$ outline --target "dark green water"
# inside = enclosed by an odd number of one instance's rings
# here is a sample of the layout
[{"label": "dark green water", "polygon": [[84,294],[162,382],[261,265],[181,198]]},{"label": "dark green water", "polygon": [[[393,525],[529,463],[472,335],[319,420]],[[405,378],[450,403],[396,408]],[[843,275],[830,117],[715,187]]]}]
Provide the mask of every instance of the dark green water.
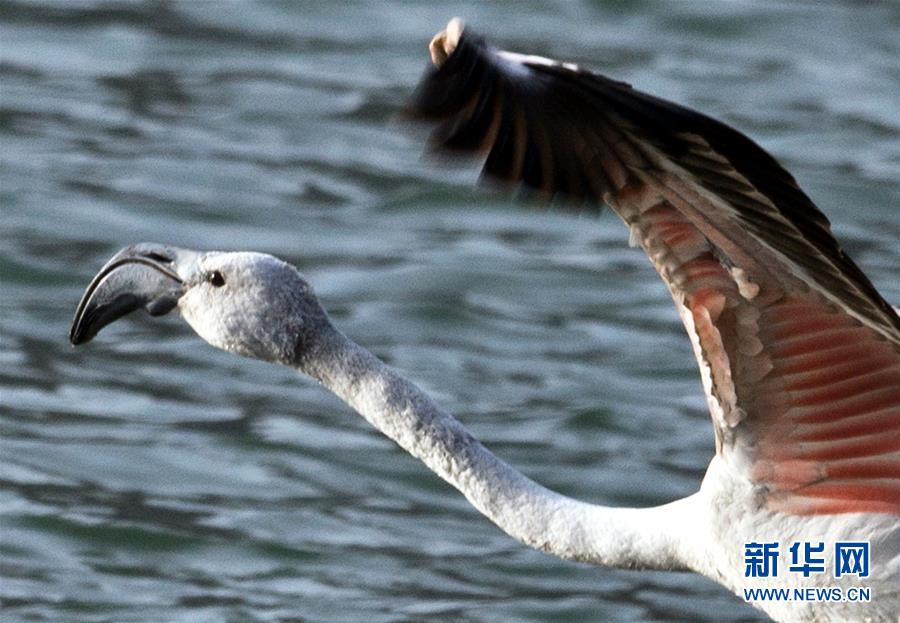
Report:
[{"label": "dark green water", "polygon": [[784,161],[832,220],[839,238],[891,302],[900,303],[900,8],[896,3],[658,2],[389,3],[0,1],[0,404],[1,615],[4,621],[741,621],[760,620],[756,612],[709,581],[686,574],[617,572],[560,562],[518,545],[473,511],[458,494],[384,439],[323,390],[285,370],[215,352],[175,318],[124,320],[78,351],[66,343],[68,324],[83,287],[110,254],[129,243],[148,239],[193,248],[249,249],[278,254],[301,267],[342,329],[423,386],[498,454],[537,480],[569,495],[607,504],[653,505],[693,492],[712,453],[712,435],[690,349],[663,286],[615,219],[541,212],[473,188],[474,167],[440,168],[421,157],[422,136],[391,120],[425,66],[427,40],[456,14],[506,48],[570,59],[723,118],[751,135]]}]

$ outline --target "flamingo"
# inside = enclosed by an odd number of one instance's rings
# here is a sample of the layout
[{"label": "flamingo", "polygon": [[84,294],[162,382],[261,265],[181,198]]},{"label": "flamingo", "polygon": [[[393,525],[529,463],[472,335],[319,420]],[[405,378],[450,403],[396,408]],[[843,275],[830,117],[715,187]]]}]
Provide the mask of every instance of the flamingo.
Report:
[{"label": "flamingo", "polygon": [[[734,129],[701,114],[564,62],[494,50],[455,19],[430,42],[433,67],[426,75],[409,109],[415,116],[438,121],[430,143],[439,149],[485,154],[484,174],[549,198],[559,195],[572,204],[604,202],[627,224],[633,241],[644,249],[670,291],[695,351],[714,429],[716,451],[697,493],[655,508],[613,508],[575,500],[542,487],[494,455],[420,389],[334,327],[310,286],[293,266],[266,254],[192,251],[153,243],[135,244],[117,253],[91,281],[77,309],[69,337],[73,344],[85,343],[120,316],[141,308],[156,316],[176,309],[197,334],[215,348],[291,367],[321,383],[392,440],[461,492],[477,510],[521,543],[565,559],[618,568],[694,571],[747,598],[745,588],[836,588],[844,592],[864,584],[871,592],[871,601],[750,600],[779,621],[892,621],[900,609],[900,318],[833,238],[828,221],[774,158]],[[872,558],[867,573],[812,572],[809,577],[785,572],[792,543],[822,547],[823,560],[836,543],[865,543]],[[751,574],[747,546],[773,544],[780,548],[781,573]]]}]

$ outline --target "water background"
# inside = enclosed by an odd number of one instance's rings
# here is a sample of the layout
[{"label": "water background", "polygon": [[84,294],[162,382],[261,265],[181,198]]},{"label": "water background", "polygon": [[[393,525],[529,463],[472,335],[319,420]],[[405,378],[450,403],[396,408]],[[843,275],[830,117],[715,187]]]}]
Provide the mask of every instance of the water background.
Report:
[{"label": "water background", "polygon": [[464,499],[320,388],[286,370],[213,351],[176,318],[122,320],[84,348],[72,349],[65,336],[84,285],[111,254],[126,244],[147,239],[191,248],[259,250],[280,256],[302,268],[340,328],[421,385],[500,456],[548,487],[587,500],[616,505],[655,505],[694,492],[712,452],[712,435],[689,345],[662,284],[616,219],[524,208],[501,196],[473,188],[474,166],[442,166],[421,158],[423,136],[392,119],[426,64],[428,38],[456,14],[505,48],[572,60],[724,119],[754,137],[784,162],[832,220],[839,239],[890,301],[900,303],[900,5],[892,2],[395,2],[184,1],[164,2],[1,0],[0,5],[0,450],[0,573],[3,621],[574,621],[753,621],[761,616],[710,581],[687,574],[616,572],[559,561],[518,545],[470,508]]}]

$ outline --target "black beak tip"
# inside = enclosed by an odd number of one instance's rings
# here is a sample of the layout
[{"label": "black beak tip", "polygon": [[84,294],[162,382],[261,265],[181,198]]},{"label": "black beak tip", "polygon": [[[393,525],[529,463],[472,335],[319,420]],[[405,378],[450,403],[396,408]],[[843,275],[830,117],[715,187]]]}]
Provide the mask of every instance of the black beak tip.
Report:
[{"label": "black beak tip", "polygon": [[74,319],[68,335],[70,343],[74,346],[79,346],[88,342],[96,335],[97,330],[92,328],[92,324],[88,318],[82,313]]},{"label": "black beak tip", "polygon": [[85,343],[91,339],[89,337],[85,336],[83,332],[78,330],[78,327],[73,325],[69,333],[69,339],[70,343],[74,346],[78,346]]}]

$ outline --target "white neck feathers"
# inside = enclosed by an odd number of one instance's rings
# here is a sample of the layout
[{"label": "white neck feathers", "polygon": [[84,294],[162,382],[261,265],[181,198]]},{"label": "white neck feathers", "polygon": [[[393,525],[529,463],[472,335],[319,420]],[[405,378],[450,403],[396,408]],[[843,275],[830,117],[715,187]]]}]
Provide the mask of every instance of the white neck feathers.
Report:
[{"label": "white neck feathers", "polygon": [[378,429],[464,494],[473,506],[511,536],[525,544],[563,558],[615,567],[669,569],[685,568],[685,536],[680,532],[690,521],[687,511],[691,498],[652,509],[616,509],[584,503],[553,492],[531,480],[498,458],[473,437],[461,423],[435,405],[427,395],[373,355],[329,326],[317,345],[297,363],[300,370],[318,380]]}]

